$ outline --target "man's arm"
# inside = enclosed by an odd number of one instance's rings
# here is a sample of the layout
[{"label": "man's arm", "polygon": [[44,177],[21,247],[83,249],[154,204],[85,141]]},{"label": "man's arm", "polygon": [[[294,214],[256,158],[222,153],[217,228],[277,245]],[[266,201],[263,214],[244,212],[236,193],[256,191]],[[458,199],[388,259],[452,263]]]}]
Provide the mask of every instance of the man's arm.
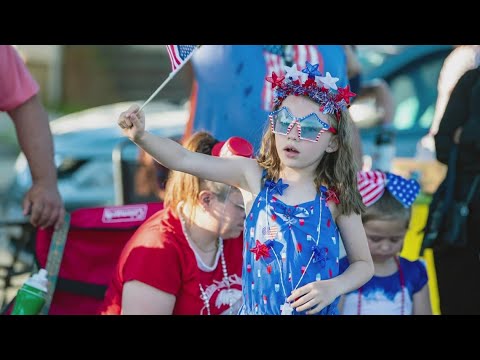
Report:
[{"label": "man's arm", "polygon": [[23,204],[24,215],[31,214],[31,223],[35,226],[47,227],[53,225],[57,228],[62,224],[65,213],[60,195],[57,188],[57,179],[53,156],[53,142],[48,120],[48,115],[36,94],[28,100],[14,109],[8,112],[13,121],[15,126],[19,144],[27,159],[32,176],[32,186],[25,196]]},{"label": "man's arm", "polygon": [[480,153],[480,145],[478,138],[480,134],[480,67],[475,70],[471,71],[473,75],[473,83],[470,94],[469,109],[468,120],[463,126],[457,129],[458,139],[457,143],[465,146],[469,146],[471,150],[475,151],[477,154]]}]

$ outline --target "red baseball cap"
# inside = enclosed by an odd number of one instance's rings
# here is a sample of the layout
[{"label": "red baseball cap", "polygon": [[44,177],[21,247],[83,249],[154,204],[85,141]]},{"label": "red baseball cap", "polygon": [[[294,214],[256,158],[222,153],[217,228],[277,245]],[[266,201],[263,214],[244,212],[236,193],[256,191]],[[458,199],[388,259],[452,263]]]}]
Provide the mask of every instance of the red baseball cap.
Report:
[{"label": "red baseball cap", "polygon": [[253,157],[254,150],[252,144],[247,140],[243,138],[239,137],[231,137],[225,141],[220,142],[214,145],[212,149],[212,155],[221,157],[234,155],[241,156],[249,158]]}]

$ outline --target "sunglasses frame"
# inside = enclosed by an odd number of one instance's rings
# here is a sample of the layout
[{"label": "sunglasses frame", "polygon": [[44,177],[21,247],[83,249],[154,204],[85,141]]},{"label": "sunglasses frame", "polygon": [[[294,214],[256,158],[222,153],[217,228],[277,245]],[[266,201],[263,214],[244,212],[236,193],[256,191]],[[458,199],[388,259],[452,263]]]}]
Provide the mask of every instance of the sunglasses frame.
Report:
[{"label": "sunglasses frame", "polygon": [[[337,134],[337,132],[332,126],[328,124],[324,121],[314,112],[307,115],[303,117],[296,117],[291,114],[287,107],[284,106],[279,109],[269,113],[269,118],[271,126],[271,129],[274,134],[284,135],[284,136],[288,135],[293,127],[297,124],[298,135],[300,139],[312,142],[318,142],[321,134],[328,131],[333,134]],[[328,126],[327,128],[323,127],[318,133],[315,140],[304,138],[301,135],[301,129],[302,127],[301,122],[313,115],[316,117],[320,124]],[[287,129],[285,133],[275,131],[274,122],[274,116],[283,110],[286,111],[289,117],[293,119]]]}]

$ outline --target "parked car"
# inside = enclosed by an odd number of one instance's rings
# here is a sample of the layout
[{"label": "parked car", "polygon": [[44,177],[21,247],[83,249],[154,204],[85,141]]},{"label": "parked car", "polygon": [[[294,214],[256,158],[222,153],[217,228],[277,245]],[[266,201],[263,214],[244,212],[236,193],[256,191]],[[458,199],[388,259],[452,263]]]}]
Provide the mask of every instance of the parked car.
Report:
[{"label": "parked car", "polygon": [[[444,171],[443,166],[434,160],[434,153],[427,159],[423,159],[418,156],[419,142],[423,136],[428,133],[433,117],[437,96],[437,82],[441,68],[446,57],[454,47],[449,45],[358,45],[359,56],[364,71],[363,75],[365,80],[384,79],[390,87],[395,103],[395,111],[392,125],[396,134],[395,138],[396,152],[392,170],[407,176],[419,171],[424,191],[431,193],[441,180]],[[352,105],[351,110],[353,119],[357,122],[360,130],[364,154],[371,156],[376,150],[375,139],[380,130],[378,122],[379,114],[373,103],[368,101]]]},{"label": "parked car", "polygon": [[[116,122],[120,113],[135,102],[123,102],[93,108],[64,116],[50,122],[54,141],[55,153],[55,162],[57,166],[59,190],[68,211],[78,208],[84,207],[114,205],[115,201],[115,187],[112,154],[115,147],[126,140]],[[148,119],[145,127],[153,133],[179,140],[183,135],[188,116],[188,106],[159,101],[148,104],[144,110]],[[15,176],[8,190],[8,201],[4,204],[6,216],[16,218],[21,217],[21,211],[20,207],[23,196],[31,184],[31,176],[25,156],[20,153],[15,165]],[[127,140],[127,144],[122,153],[123,160],[134,162],[138,155],[138,148]]]}]

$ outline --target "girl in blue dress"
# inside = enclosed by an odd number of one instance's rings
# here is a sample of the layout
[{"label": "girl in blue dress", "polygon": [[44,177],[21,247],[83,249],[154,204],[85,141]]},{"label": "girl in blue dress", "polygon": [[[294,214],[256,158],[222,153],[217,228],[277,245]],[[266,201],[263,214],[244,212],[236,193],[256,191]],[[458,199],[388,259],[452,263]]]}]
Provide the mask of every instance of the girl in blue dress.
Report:
[{"label": "girl in blue dress", "polygon": [[[353,94],[348,87],[338,88],[336,83],[339,79],[331,76],[328,71],[324,77],[318,70],[319,65],[306,62],[306,67],[300,72],[295,64],[286,68],[286,75],[280,77],[273,73],[266,78],[275,94],[274,108],[269,116],[259,155],[255,160],[242,157],[221,158],[190,152],[174,141],[153,135],[145,130],[145,115],[136,105],[120,115],[118,123],[128,137],[163,165],[173,170],[187,172],[199,177],[231,185],[240,189],[244,200],[246,215],[244,230],[243,304],[240,314],[296,314],[338,314],[337,304],[340,295],[359,288],[373,276],[373,265],[360,215],[364,208],[356,183],[356,175],[352,147],[352,122],[347,109]],[[343,274],[339,275],[339,244],[341,236],[350,264]]]}]

